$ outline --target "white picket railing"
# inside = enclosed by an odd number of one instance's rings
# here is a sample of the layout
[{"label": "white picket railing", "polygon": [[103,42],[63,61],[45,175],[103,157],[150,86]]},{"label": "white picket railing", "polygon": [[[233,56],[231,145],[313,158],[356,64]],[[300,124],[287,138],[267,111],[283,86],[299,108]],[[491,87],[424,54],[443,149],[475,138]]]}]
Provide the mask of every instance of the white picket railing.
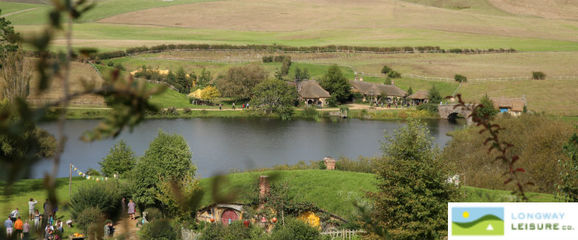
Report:
[{"label": "white picket railing", "polygon": [[331,236],[329,237],[333,240],[341,239],[342,240],[349,240],[353,239],[356,235],[363,233],[365,233],[365,231],[361,230],[349,230],[343,229],[345,230],[338,230],[322,232],[320,233],[323,235]]}]

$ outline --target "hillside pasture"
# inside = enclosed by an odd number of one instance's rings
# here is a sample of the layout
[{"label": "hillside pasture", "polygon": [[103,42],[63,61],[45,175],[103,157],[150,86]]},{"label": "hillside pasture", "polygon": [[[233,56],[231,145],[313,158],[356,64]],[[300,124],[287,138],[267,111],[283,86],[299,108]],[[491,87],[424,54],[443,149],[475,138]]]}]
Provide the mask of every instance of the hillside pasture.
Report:
[{"label": "hillside pasture", "polygon": [[451,9],[455,10],[459,10],[462,12],[469,12],[486,14],[503,15],[509,15],[509,13],[499,9],[487,1],[489,0],[401,0],[403,1],[415,3],[434,7]]},{"label": "hillside pasture", "polygon": [[[293,1],[283,0],[247,0],[243,1],[227,1],[205,2],[150,9],[121,14],[100,20],[101,23],[159,26],[174,26],[198,29],[216,29],[242,31],[256,31],[289,32],[294,31],[336,29],[366,29],[401,28],[432,30],[439,30],[447,32],[486,34],[497,36],[502,36],[576,41],[578,23],[572,21],[541,19],[522,17],[486,15],[482,18],[473,14],[391,0],[362,0],[358,1],[302,0]],[[400,37],[393,35],[388,38]]]},{"label": "hillside pasture", "polygon": [[516,97],[514,98],[526,97],[528,103],[527,106],[530,111],[540,112],[544,112],[548,114],[574,116],[578,116],[578,106],[575,104],[578,103],[578,78],[568,80],[530,80],[508,81],[498,81],[476,82],[463,84],[459,91],[467,101],[476,102],[485,94],[491,97]]},{"label": "hillside pasture", "polygon": [[568,0],[551,0],[547,1],[541,0],[487,0],[494,6],[502,10],[513,14],[535,16],[552,19],[561,19],[578,20],[578,1]]},{"label": "hillside pasture", "polygon": [[39,5],[35,4],[26,3],[8,2],[0,2],[1,16],[5,16],[4,17],[12,15],[17,12],[19,12],[25,10],[33,9],[39,7]]},{"label": "hillside pasture", "polygon": [[[279,44],[295,46],[334,45],[390,46],[439,46],[443,48],[512,48],[522,51],[578,51],[578,22],[571,20],[540,18],[507,14],[489,5],[486,0],[477,1],[469,0],[410,0],[418,3],[405,2],[398,0],[363,0],[359,1],[301,0],[273,0],[269,1],[255,0],[233,1],[177,0],[168,2],[153,0],[102,0],[74,26],[74,47],[97,47],[104,50],[122,49],[146,45],[196,43],[225,44]],[[16,25],[16,30],[26,33],[37,32],[47,20],[49,5],[33,4],[37,8],[6,17]],[[457,7],[439,8],[440,1],[442,7],[448,2],[471,5],[471,10]],[[63,36],[58,36],[55,49],[64,46]],[[22,3],[0,2],[0,8]],[[570,10],[574,3],[570,3],[566,5]]]},{"label": "hillside pasture", "polygon": [[153,54],[144,54],[112,60],[116,62],[127,63],[131,66],[140,66],[148,63],[166,69],[171,66],[176,69],[181,66],[186,67],[192,65],[217,65],[220,70],[226,70],[228,65],[232,65],[261,62],[263,56],[276,55],[289,55],[296,64],[308,64],[307,68],[315,68],[314,65],[327,65],[336,64],[349,68],[353,71],[368,75],[382,77],[380,72],[383,65],[387,65],[402,73],[436,77],[453,78],[457,72],[471,79],[484,78],[527,77],[531,76],[532,71],[541,71],[550,76],[578,76],[578,69],[573,66],[578,62],[578,52],[542,52],[499,54],[382,54],[360,53],[273,53],[264,51],[231,50],[229,51],[171,51]]},{"label": "hillside pasture", "polygon": [[[84,90],[84,84],[91,84],[97,87],[102,86],[103,80],[94,68],[87,64],[73,62],[71,66],[70,89],[71,92],[75,92]],[[62,88],[62,80],[59,78],[54,78],[48,91],[43,93],[39,94],[37,86],[38,86],[38,75],[33,74],[30,85],[31,87],[28,99],[32,104],[39,105],[55,101],[63,97]],[[104,100],[100,96],[87,95],[72,100],[70,105],[95,106],[104,106]]]}]

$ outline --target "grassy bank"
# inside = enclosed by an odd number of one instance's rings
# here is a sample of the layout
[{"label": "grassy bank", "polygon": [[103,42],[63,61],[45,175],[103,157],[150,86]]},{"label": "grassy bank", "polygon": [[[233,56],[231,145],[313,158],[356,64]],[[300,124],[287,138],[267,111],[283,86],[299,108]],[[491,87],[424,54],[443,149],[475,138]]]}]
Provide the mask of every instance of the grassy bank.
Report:
[{"label": "grassy bank", "polygon": [[[246,172],[230,174],[226,178],[227,182],[222,185],[220,192],[225,193],[238,192],[239,194],[235,201],[241,203],[248,203],[254,195],[259,176],[264,175],[271,176],[272,181],[289,183],[289,195],[293,197],[295,201],[301,202],[305,201],[313,203],[325,210],[350,219],[355,215],[356,209],[353,202],[366,201],[365,192],[377,191],[375,174],[340,171],[312,170],[286,170],[280,171]],[[38,199],[39,203],[37,207],[41,208],[46,195],[42,179],[20,180],[13,187],[13,194],[8,198],[3,196],[0,200],[0,211],[7,214],[12,209],[17,207],[21,209],[21,213],[26,214],[28,198]],[[515,201],[509,191],[484,189],[466,186],[462,187],[465,202],[486,202]],[[58,214],[64,219],[70,219],[70,214],[64,204],[69,203],[68,187],[68,178],[59,178],[57,192],[62,207]],[[202,205],[206,206],[213,202],[210,192],[213,178],[205,178],[200,180],[200,186],[208,192],[202,197]],[[551,194],[529,193],[530,201],[541,202],[557,201]],[[73,178],[72,185],[72,193],[84,180],[80,178]],[[2,188],[6,185],[2,184]]]},{"label": "grassy bank", "polygon": [[[148,119],[180,119],[203,118],[281,118],[276,114],[270,114],[266,115],[259,111],[249,110],[233,110],[229,107],[228,109],[220,110],[216,107],[211,107],[206,109],[192,108],[187,110],[183,109],[178,109],[174,112],[170,112],[165,110],[155,114],[150,114],[145,117]],[[367,120],[401,120],[410,118],[417,119],[439,119],[438,113],[433,113],[417,110],[411,108],[409,109],[353,110],[349,110],[348,118]],[[109,115],[110,109],[106,108],[71,108],[68,109],[66,118],[72,120],[102,119]],[[338,119],[338,117],[331,116],[329,112],[339,112],[338,108],[322,109],[318,111],[313,115],[305,113],[302,108],[296,108],[292,119],[322,120],[325,119]],[[47,119],[58,119],[58,111],[53,111],[47,115]]]},{"label": "grassy bank", "polygon": [[[356,209],[354,205],[354,201],[366,201],[365,196],[366,192],[376,191],[376,179],[374,174],[339,171],[313,170],[290,170],[284,171],[245,172],[227,175],[228,183],[224,187],[222,192],[240,191],[242,197],[238,198],[238,202],[243,203],[248,203],[251,199],[247,197],[247,193],[252,194],[257,185],[258,181],[260,175],[266,175],[273,176],[276,182],[286,182],[290,185],[289,194],[297,201],[306,201],[311,202],[323,209],[344,217],[349,218],[355,215]],[[508,191],[486,189],[464,186],[462,189],[464,202],[509,202],[516,200]],[[552,202],[556,201],[553,195],[540,193],[528,193],[531,202]],[[205,188],[209,187],[211,183],[211,178],[201,179],[201,186]],[[203,205],[211,204],[212,200],[211,195],[205,195],[202,201]]]}]

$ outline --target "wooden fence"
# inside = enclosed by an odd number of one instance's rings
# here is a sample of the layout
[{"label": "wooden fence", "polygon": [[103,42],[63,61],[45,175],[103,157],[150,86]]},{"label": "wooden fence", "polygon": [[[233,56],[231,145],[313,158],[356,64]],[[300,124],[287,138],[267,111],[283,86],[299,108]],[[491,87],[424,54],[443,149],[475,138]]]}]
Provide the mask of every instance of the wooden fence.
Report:
[{"label": "wooden fence", "polygon": [[337,239],[344,240],[349,240],[354,239],[355,236],[366,232],[362,230],[334,230],[336,231],[331,231],[321,232],[322,236],[323,235],[329,236],[332,240],[339,240]]},{"label": "wooden fence", "polygon": [[[516,76],[514,77],[506,77],[484,78],[474,78],[468,79],[468,82],[473,81],[471,82],[494,81],[504,81],[527,80],[532,80],[532,76]],[[427,76],[412,74],[402,74],[403,77],[407,78],[411,78],[424,80],[429,81],[443,81],[454,82],[455,80],[454,78],[440,77]],[[535,81],[560,80],[574,80],[578,79],[578,76],[546,76],[546,79],[542,80],[537,80]]]}]

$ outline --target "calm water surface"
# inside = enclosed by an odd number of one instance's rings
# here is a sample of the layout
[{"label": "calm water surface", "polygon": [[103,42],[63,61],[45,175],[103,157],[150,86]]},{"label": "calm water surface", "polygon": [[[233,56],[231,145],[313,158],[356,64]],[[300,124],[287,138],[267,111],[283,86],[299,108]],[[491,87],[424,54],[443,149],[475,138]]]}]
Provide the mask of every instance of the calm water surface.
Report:
[{"label": "calm water surface", "polygon": [[[235,119],[211,118],[205,119],[147,120],[134,129],[132,133],[126,131],[116,139],[86,143],[77,139],[86,130],[94,127],[99,122],[95,120],[67,120],[65,131],[69,139],[63,155],[59,173],[60,178],[68,176],[68,164],[71,163],[85,171],[89,168],[100,169],[99,162],[108,154],[111,147],[121,139],[125,140],[137,156],[142,156],[150,143],[160,131],[179,134],[185,138],[193,153],[193,162],[198,168],[197,174],[202,177],[208,177],[218,173],[225,173],[234,169],[246,169],[266,167],[282,164],[294,164],[300,161],[321,160],[324,156],[356,158],[361,155],[366,156],[379,156],[381,143],[385,134],[392,134],[394,130],[406,125],[404,121],[366,121],[354,119],[342,120],[335,122],[328,121],[320,122],[302,120],[286,121],[267,119]],[[442,147],[451,139],[446,133],[463,126],[450,123],[446,120],[427,121],[428,126],[438,145]],[[32,177],[39,178],[52,168],[52,162],[45,160],[35,166]],[[54,123],[40,125],[55,135],[58,126]]]}]

